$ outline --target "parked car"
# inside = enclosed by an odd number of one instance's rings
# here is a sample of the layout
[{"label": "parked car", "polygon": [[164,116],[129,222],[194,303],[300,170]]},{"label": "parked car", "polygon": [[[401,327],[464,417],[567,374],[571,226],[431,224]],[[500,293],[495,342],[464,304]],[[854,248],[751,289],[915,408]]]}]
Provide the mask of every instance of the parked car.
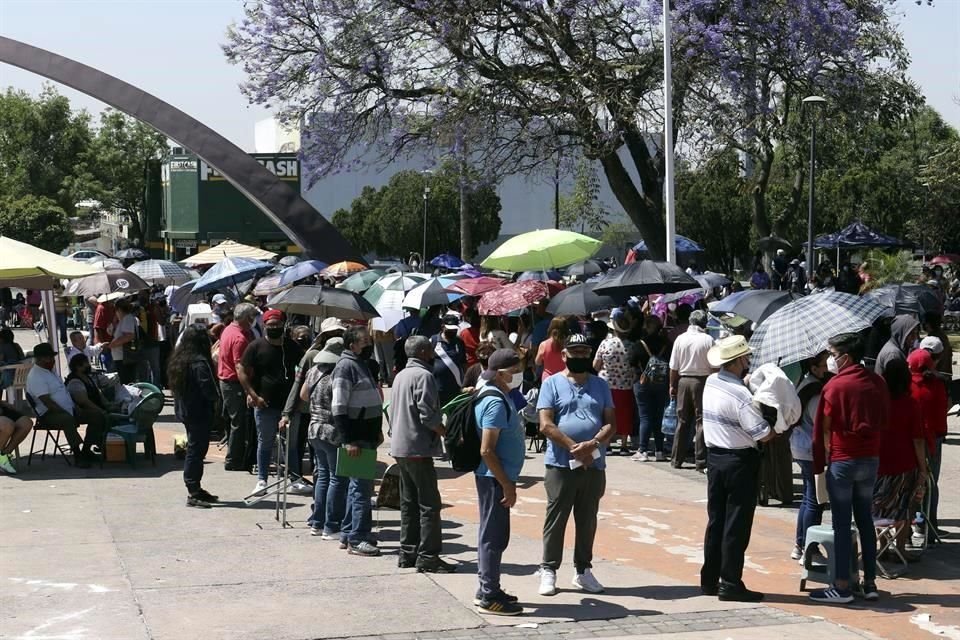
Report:
[{"label": "parked car", "polygon": [[105,259],[110,258],[110,256],[100,251],[92,249],[84,249],[65,256],[71,259],[82,262],[86,262],[92,259]]}]

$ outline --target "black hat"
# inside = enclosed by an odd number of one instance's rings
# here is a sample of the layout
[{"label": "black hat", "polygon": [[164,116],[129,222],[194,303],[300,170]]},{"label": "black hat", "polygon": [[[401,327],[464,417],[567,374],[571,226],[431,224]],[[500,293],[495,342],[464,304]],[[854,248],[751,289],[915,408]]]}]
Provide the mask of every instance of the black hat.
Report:
[{"label": "black hat", "polygon": [[48,343],[44,342],[36,345],[33,350],[33,354],[34,358],[41,357],[52,357],[56,355],[56,353],[52,346]]},{"label": "black hat", "polygon": [[574,334],[569,336],[564,347],[565,352],[573,348],[584,347],[588,348],[592,350],[592,345],[587,340],[585,336],[581,334]]},{"label": "black hat", "polygon": [[513,349],[506,348],[497,350],[488,358],[487,366],[485,371],[493,373],[497,371],[509,369],[516,366],[520,363],[520,355]]}]

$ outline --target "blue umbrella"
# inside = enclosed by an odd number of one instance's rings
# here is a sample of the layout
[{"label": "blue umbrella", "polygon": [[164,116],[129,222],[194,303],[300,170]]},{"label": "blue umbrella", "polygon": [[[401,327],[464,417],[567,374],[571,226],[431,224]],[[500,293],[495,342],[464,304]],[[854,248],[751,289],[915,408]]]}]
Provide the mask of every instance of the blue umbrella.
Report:
[{"label": "blue umbrella", "polygon": [[233,257],[227,257],[217,263],[204,274],[194,285],[192,292],[199,293],[235,287],[240,283],[248,281],[273,269],[273,264],[249,258]]},{"label": "blue umbrella", "polygon": [[551,271],[527,271],[522,273],[517,279],[517,281],[526,281],[530,280],[543,281],[553,280],[554,281],[560,281],[563,277],[561,273],[552,269]]},{"label": "blue umbrella", "polygon": [[817,237],[814,241],[814,247],[820,249],[839,249],[898,247],[909,246],[908,244],[894,237],[874,231],[858,220],[838,232]]},{"label": "blue umbrella", "polygon": [[458,257],[448,253],[444,253],[433,258],[429,264],[435,267],[450,269],[457,269],[466,263]]},{"label": "blue umbrella", "polygon": [[285,286],[314,275],[326,268],[328,264],[318,260],[310,260],[298,263],[284,270],[281,274],[279,283]]},{"label": "blue umbrella", "polygon": [[[676,253],[700,253],[704,251],[702,247],[692,240],[684,236],[678,234],[675,239]],[[643,240],[633,247],[633,250],[638,253],[647,253],[647,244]]]}]

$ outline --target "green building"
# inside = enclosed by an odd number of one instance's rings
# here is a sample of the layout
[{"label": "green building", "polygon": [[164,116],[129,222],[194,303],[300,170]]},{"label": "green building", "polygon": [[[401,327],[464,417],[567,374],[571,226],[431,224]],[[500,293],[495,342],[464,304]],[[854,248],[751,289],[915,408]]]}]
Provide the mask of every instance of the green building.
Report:
[{"label": "green building", "polygon": [[[152,255],[172,260],[180,260],[228,239],[269,250],[281,255],[299,253],[300,249],[259,209],[209,165],[192,154],[175,149],[172,154],[160,161],[159,167],[150,169],[159,175],[159,180],[148,180],[147,194],[146,245]],[[300,193],[300,163],[296,154],[250,154],[262,165]]]}]

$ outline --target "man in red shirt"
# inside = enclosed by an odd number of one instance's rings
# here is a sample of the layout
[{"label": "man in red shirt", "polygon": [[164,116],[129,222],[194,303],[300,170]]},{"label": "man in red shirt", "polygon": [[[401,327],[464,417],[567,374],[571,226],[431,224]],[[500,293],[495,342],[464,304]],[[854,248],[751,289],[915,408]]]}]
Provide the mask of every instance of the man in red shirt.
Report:
[{"label": "man in red shirt", "polygon": [[107,343],[112,340],[112,327],[114,323],[115,315],[115,310],[113,302],[105,302],[99,304],[96,309],[93,322],[94,335],[92,340],[92,344]]},{"label": "man in red shirt", "polygon": [[234,321],[224,329],[220,337],[217,373],[223,399],[223,409],[230,422],[225,467],[229,471],[245,471],[251,469],[253,451],[251,425],[245,392],[239,380],[237,367],[247,347],[254,338],[251,328],[258,314],[256,307],[248,303],[241,303],[234,308]]},{"label": "man in red shirt", "polygon": [[876,587],[876,537],[872,516],[872,501],[878,470],[882,431],[889,420],[889,393],[884,379],[861,365],[866,347],[860,334],[849,333],[831,338],[828,342],[828,369],[837,374],[824,386],[814,425],[814,470],[819,473],[827,464],[827,483],[833,521],[835,581],[831,587],[811,592],[810,598],[818,603],[845,604],[854,601],[849,578],[853,561],[850,534],[851,514],[859,531],[864,577],[863,591],[867,600],[877,600],[879,596]]},{"label": "man in red shirt", "polygon": [[947,434],[947,419],[948,401],[946,387],[937,375],[937,366],[933,355],[922,348],[913,351],[907,359],[912,379],[911,394],[920,407],[930,471],[934,480],[930,498],[930,508],[927,517],[929,525],[937,532],[937,536],[927,536],[935,540],[946,536],[949,533],[938,529],[938,513],[939,493],[938,484],[941,468],[943,443]]}]

